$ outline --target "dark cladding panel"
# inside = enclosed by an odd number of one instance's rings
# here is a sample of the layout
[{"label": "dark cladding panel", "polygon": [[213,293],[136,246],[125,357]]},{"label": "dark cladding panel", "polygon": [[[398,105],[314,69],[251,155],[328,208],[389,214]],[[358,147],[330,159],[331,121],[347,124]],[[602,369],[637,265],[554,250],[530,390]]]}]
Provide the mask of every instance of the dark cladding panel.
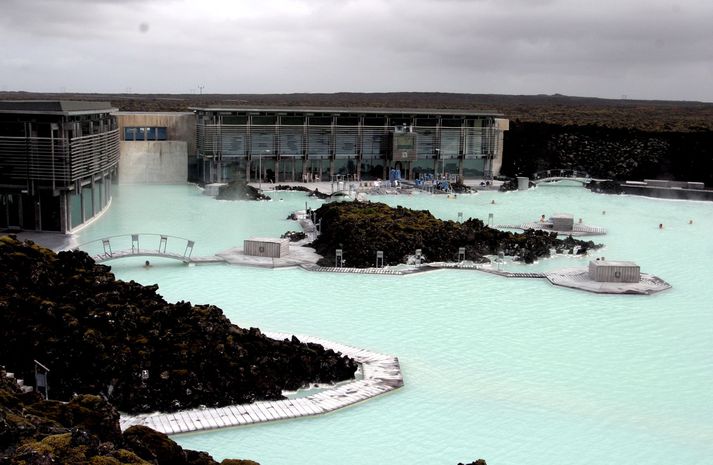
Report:
[{"label": "dark cladding panel", "polygon": [[384,117],[379,117],[368,116],[364,117],[364,123],[363,121],[364,126],[385,126],[386,124],[386,118]]},{"label": "dark cladding panel", "polygon": [[384,128],[365,127],[362,131],[363,132],[362,139],[362,156],[371,158],[383,156],[387,153],[388,141],[388,136],[385,132]]},{"label": "dark cladding panel", "polygon": [[239,125],[223,125],[221,128],[221,137],[222,157],[242,157],[246,155],[247,151],[247,127]]},{"label": "dark cladding panel", "polygon": [[307,148],[308,156],[313,157],[327,157],[330,155],[332,131],[331,132],[331,127],[308,127],[308,146]]},{"label": "dark cladding panel", "polygon": [[278,151],[281,156],[301,156],[303,152],[304,139],[303,126],[286,126],[282,125],[280,129],[279,147]]},{"label": "dark cladding panel", "polygon": [[418,127],[414,129],[417,136],[417,154],[419,159],[428,158],[432,158],[436,154],[437,140],[437,131],[435,127]]},{"label": "dark cladding panel", "polygon": [[273,154],[276,136],[276,126],[251,126],[251,136],[250,153],[254,156],[269,156]]},{"label": "dark cladding panel", "polygon": [[460,129],[442,129],[441,133],[440,156],[453,156],[459,154],[461,134]]},{"label": "dark cladding panel", "polygon": [[332,117],[318,116],[311,116],[307,119],[309,119],[309,125],[318,126],[331,126],[332,122]]},{"label": "dark cladding panel", "polygon": [[343,126],[341,127],[337,126],[336,129],[336,134],[335,139],[336,143],[335,152],[337,156],[343,156],[356,155],[358,151],[358,127]]},{"label": "dark cladding panel", "polygon": [[252,124],[255,125],[275,125],[277,122],[277,116],[273,115],[270,115],[266,116],[252,116]]},{"label": "dark cladding panel", "polygon": [[286,126],[300,126],[304,125],[306,118],[301,116],[282,116],[281,119],[281,125]]}]

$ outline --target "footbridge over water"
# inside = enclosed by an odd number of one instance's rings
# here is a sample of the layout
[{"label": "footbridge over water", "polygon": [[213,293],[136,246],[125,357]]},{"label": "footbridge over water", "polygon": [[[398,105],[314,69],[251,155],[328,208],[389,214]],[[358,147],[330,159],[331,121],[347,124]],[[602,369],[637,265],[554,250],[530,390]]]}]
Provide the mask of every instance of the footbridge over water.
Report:
[{"label": "footbridge over water", "polygon": [[128,257],[157,257],[173,259],[188,263],[203,261],[202,259],[191,258],[195,241],[188,239],[164,234],[142,233],[134,233],[122,235],[111,236],[80,244],[77,248],[88,252],[97,263]]},{"label": "footbridge over water", "polygon": [[583,186],[588,184],[593,181],[605,181],[608,179],[599,179],[593,178],[585,172],[580,170],[566,169],[551,169],[537,172],[533,174],[530,180],[536,185],[538,184],[561,181],[565,180],[578,182],[582,184]]}]

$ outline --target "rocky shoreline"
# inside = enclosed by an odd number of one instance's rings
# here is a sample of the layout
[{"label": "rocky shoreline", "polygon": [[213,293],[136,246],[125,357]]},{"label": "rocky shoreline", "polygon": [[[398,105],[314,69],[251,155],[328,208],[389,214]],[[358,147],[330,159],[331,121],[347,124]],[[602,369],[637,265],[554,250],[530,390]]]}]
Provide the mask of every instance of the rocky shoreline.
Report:
[{"label": "rocky shoreline", "polygon": [[360,202],[327,203],[315,211],[317,221],[321,221],[321,234],[311,245],[324,258],[317,263],[322,266],[335,266],[335,249],[342,249],[344,259],[348,262],[347,266],[357,268],[367,268],[375,266],[376,251],[384,251],[384,265],[396,265],[407,262],[409,256],[413,256],[417,249],[421,249],[423,263],[433,261],[457,261],[459,247],[465,247],[466,259],[476,262],[489,262],[487,255],[503,254],[530,264],[539,258],[550,256],[551,252],[584,254],[601,246],[589,241],[576,240],[571,237],[557,239],[557,233],[529,230],[522,233],[505,232],[488,227],[482,220],[470,218],[461,223],[436,219],[429,211],[418,211],[400,207],[394,208],[382,203]]},{"label": "rocky shoreline", "polygon": [[[142,426],[134,426],[122,433],[119,424],[119,413],[111,404],[99,396],[79,395],[72,398],[69,402],[47,401],[36,392],[23,392],[12,378],[6,378],[4,371],[0,370],[0,465],[22,464],[27,465],[73,464],[112,465],[134,464],[139,465],[216,465],[220,464],[207,453],[183,449],[164,434]],[[225,459],[220,465],[259,465],[251,460]]]},{"label": "rocky shoreline", "polygon": [[102,395],[121,411],[135,413],[159,410],[167,412],[203,406],[221,406],[282,398],[282,390],[294,390],[311,383],[329,383],[353,378],[357,363],[317,344],[304,344],[296,339],[277,341],[266,337],[256,328],[244,329],[232,324],[218,307],[207,305],[192,305],[188,302],[168,303],[157,293],[158,287],[116,280],[109,267],[96,264],[85,252],[73,251],[56,253],[28,242],[24,243],[7,236],[0,240],[0,362],[27,379],[32,378],[33,360],[39,360],[52,370],[51,391],[53,399],[70,400],[74,394]]},{"label": "rocky shoreline", "polygon": [[[127,412],[174,411],[205,406],[219,406],[283,398],[282,390],[294,390],[312,383],[330,383],[354,378],[357,362],[319,344],[302,343],[296,338],[279,341],[266,337],[256,328],[244,329],[230,323],[219,308],[209,305],[169,304],[156,292],[158,287],[117,280],[106,265],[98,265],[82,251],[55,252],[28,241],[22,243],[13,236],[0,237],[0,363],[16,372],[18,378],[33,379],[34,359],[50,367],[50,401],[46,401],[38,392],[26,392],[0,369],[0,464],[46,465],[50,463],[196,465],[218,465],[207,453],[184,450],[163,434],[138,425],[120,433],[118,409]],[[251,461],[224,460],[221,465],[255,464]]]}]

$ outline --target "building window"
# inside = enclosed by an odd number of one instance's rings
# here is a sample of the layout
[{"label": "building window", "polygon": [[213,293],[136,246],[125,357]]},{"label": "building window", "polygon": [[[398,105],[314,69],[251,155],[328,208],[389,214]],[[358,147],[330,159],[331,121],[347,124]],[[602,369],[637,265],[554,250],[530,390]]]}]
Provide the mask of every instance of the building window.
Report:
[{"label": "building window", "polygon": [[124,127],[124,140],[127,141],[160,141],[167,140],[167,127]]}]

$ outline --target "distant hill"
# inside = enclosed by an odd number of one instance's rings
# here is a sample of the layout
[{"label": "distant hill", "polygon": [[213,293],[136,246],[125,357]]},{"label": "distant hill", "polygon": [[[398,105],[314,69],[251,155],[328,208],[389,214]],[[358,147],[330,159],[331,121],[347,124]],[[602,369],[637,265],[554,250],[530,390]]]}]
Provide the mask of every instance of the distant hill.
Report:
[{"label": "distant hill", "polygon": [[56,99],[79,100],[107,100],[123,111],[187,111],[189,107],[253,105],[257,107],[266,106],[322,106],[469,109],[494,110],[503,113],[504,117],[514,121],[546,123],[562,125],[592,125],[611,128],[624,128],[658,132],[696,132],[713,130],[713,103],[686,101],[674,101],[610,99],[556,95],[510,95],[421,92],[355,93],[235,94],[133,94],[0,92],[0,99]]}]

